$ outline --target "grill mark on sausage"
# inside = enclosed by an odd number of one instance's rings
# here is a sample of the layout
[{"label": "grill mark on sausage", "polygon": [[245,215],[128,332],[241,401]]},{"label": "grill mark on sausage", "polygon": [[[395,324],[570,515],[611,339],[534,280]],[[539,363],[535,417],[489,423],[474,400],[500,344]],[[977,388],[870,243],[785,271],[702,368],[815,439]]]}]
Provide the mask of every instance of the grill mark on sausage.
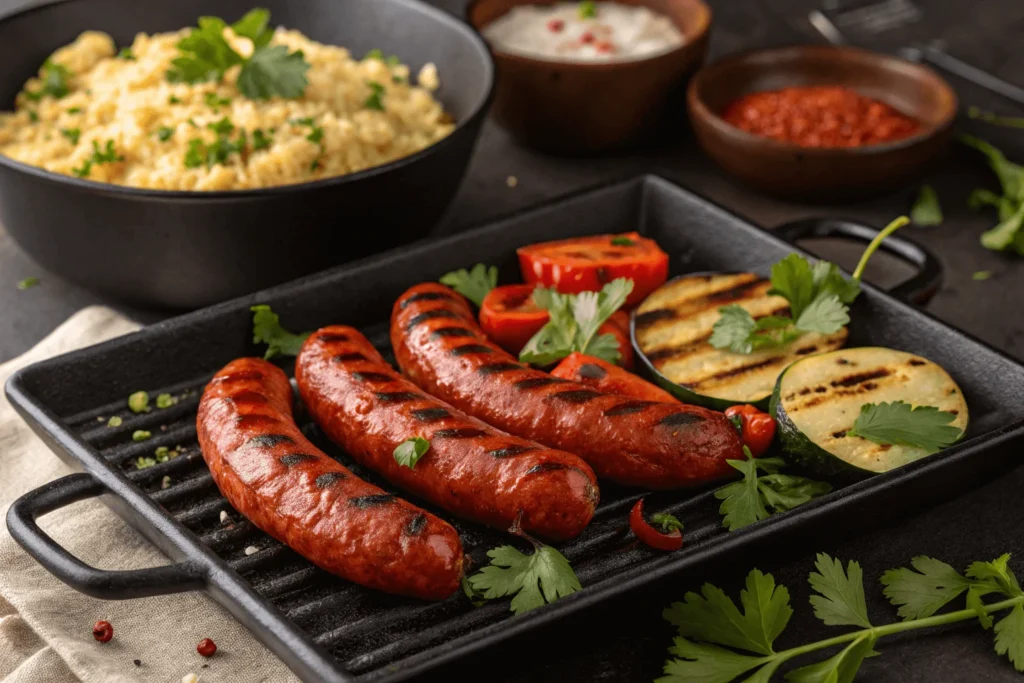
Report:
[{"label": "grill mark on sausage", "polygon": [[580,366],[578,373],[579,376],[590,379],[602,379],[608,374],[606,370],[600,366],[595,364],[588,363]]},{"label": "grill mark on sausage", "polygon": [[328,488],[337,482],[347,479],[346,475],[340,472],[330,472],[319,475],[315,481],[315,485],[322,490]]},{"label": "grill mark on sausage", "polygon": [[677,313],[672,309],[657,309],[636,315],[635,320],[635,328],[640,329],[650,326],[659,321],[675,319]]},{"label": "grill mark on sausage", "polygon": [[603,412],[606,417],[611,417],[637,413],[645,410],[649,407],[656,404],[656,402],[637,400],[632,401],[627,401],[616,405]]},{"label": "grill mark on sausage", "polygon": [[370,372],[361,372],[357,371],[352,373],[352,375],[356,380],[368,382],[386,382],[395,381],[394,377],[382,373]]},{"label": "grill mark on sausage", "polygon": [[279,462],[287,467],[291,467],[300,463],[305,462],[314,461],[319,458],[315,455],[303,453],[290,453],[279,458]]},{"label": "grill mark on sausage", "polygon": [[423,301],[435,301],[440,300],[457,301],[451,294],[440,292],[420,292],[407,298],[400,304],[400,308],[404,309],[413,303]]},{"label": "grill mark on sausage", "polygon": [[524,369],[524,366],[517,363],[507,362],[500,362],[481,366],[477,370],[478,374],[485,375],[497,374],[510,371]]},{"label": "grill mark on sausage", "polygon": [[268,403],[268,400],[265,395],[255,391],[247,390],[230,396],[235,404],[253,404],[260,405]]},{"label": "grill mark on sausage", "polygon": [[278,426],[281,422],[278,418],[270,416],[257,414],[247,414],[236,416],[234,421],[237,426],[244,429],[249,428]]},{"label": "grill mark on sausage", "polygon": [[523,390],[527,390],[555,384],[564,384],[569,382],[560,378],[548,377],[537,377],[522,380],[515,382],[514,386],[519,389]]},{"label": "grill mark on sausage", "polygon": [[590,401],[603,395],[602,393],[590,390],[570,390],[551,394],[548,398],[567,402],[573,404],[582,404]]},{"label": "grill mark on sausage", "polygon": [[880,368],[876,370],[853,374],[830,382],[831,386],[835,388],[844,387],[851,387],[875,379],[880,379],[890,375],[891,371],[886,368]]},{"label": "grill mark on sausage", "polygon": [[247,445],[262,447],[273,447],[283,443],[294,443],[294,440],[289,436],[281,434],[264,434],[253,437],[247,441]]},{"label": "grill mark on sausage", "polygon": [[399,403],[406,402],[423,398],[423,395],[412,392],[376,392],[375,397],[379,400],[386,403]]},{"label": "grill mark on sausage", "polygon": [[546,462],[548,463],[541,463],[532,467],[526,471],[525,475],[538,474],[563,470],[568,469],[570,466],[560,463]]},{"label": "grill mark on sausage", "polygon": [[413,317],[406,326],[406,332],[410,331],[422,323],[430,320],[439,319],[448,319],[461,320],[462,316],[450,310],[442,308],[421,313]]},{"label": "grill mark on sausage", "polygon": [[212,383],[227,383],[236,381],[255,380],[261,380],[265,379],[265,375],[259,371],[249,369],[217,377],[212,380]]},{"label": "grill mark on sausage", "polygon": [[331,358],[332,361],[338,363],[342,363],[354,361],[364,361],[368,360],[364,355],[358,352],[349,353],[338,355]]},{"label": "grill mark on sausage", "polygon": [[680,426],[696,424],[705,421],[705,418],[691,413],[682,412],[669,415],[659,420],[658,424],[668,426]]},{"label": "grill mark on sausage", "polygon": [[418,409],[411,412],[413,418],[421,422],[429,423],[441,420],[450,416],[450,412],[443,408],[428,408],[424,409]]},{"label": "grill mark on sausage", "polygon": [[472,337],[477,336],[474,332],[466,328],[458,327],[444,327],[434,330],[431,334],[431,338],[449,338]]},{"label": "grill mark on sausage", "polygon": [[450,355],[454,357],[459,357],[474,353],[493,353],[493,349],[487,346],[480,344],[469,344],[457,347],[450,352]]},{"label": "grill mark on sausage", "polygon": [[409,536],[415,536],[421,533],[426,526],[427,522],[427,518],[425,514],[419,513],[409,522],[405,529],[405,533]]},{"label": "grill mark on sausage", "polygon": [[324,333],[317,336],[317,340],[325,343],[346,342],[350,341],[350,337],[344,334],[332,333]]},{"label": "grill mark on sausage", "polygon": [[498,459],[512,457],[528,452],[537,450],[537,447],[514,444],[505,447],[488,451],[487,454]]},{"label": "grill mark on sausage", "polygon": [[458,439],[475,438],[489,435],[489,432],[480,429],[472,428],[452,428],[450,429],[441,429],[434,432],[431,438],[440,439]]},{"label": "grill mark on sausage", "polygon": [[349,504],[363,510],[388,504],[394,501],[396,497],[392,494],[385,493],[351,498],[350,497]]}]

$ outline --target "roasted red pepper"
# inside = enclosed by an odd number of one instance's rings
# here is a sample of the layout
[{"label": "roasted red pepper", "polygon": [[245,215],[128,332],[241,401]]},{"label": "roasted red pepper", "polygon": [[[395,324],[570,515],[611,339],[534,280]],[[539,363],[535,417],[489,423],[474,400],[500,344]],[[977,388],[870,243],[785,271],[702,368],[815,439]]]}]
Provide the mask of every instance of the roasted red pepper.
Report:
[{"label": "roasted red pepper", "polygon": [[776,430],[776,423],[773,417],[763,412],[751,405],[737,405],[729,408],[724,412],[729,419],[736,418],[740,420],[741,436],[743,443],[750,449],[752,456],[757,457],[766,452],[773,442]]},{"label": "roasted red pepper", "polygon": [[482,329],[490,339],[510,353],[518,354],[525,344],[550,320],[548,311],[536,305],[533,298],[534,285],[504,285],[492,289],[486,296],[481,304],[479,318]]},{"label": "roasted red pepper", "polygon": [[657,524],[659,516],[663,518],[662,525],[667,531],[660,531],[645,520],[643,516],[643,501],[642,497],[634,505],[629,516],[630,527],[635,536],[642,542],[652,548],[665,551],[675,551],[682,547],[683,539],[681,530],[682,526],[675,517],[668,515],[655,515],[653,519]]}]

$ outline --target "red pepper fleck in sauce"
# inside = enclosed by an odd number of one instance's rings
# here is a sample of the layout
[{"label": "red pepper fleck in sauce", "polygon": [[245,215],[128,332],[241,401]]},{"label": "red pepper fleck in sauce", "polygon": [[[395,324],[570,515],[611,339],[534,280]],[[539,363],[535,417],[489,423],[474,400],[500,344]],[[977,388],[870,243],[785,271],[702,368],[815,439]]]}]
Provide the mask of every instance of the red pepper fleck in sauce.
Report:
[{"label": "red pepper fleck in sauce", "polygon": [[724,120],[736,127],[753,134],[806,147],[856,147],[890,142],[912,136],[920,130],[920,123],[887,104],[860,94],[852,89],[840,86],[815,86],[811,87],[792,87],[779,90],[752,93],[741,97],[727,106],[723,114]]},{"label": "red pepper fleck in sauce", "polygon": [[548,29],[552,32],[558,33],[562,31],[565,26],[565,22],[561,20],[557,19],[553,19],[548,22]]},{"label": "red pepper fleck in sauce", "polygon": [[594,34],[589,31],[583,33],[580,37],[580,42],[586,44],[594,42],[595,38]]}]

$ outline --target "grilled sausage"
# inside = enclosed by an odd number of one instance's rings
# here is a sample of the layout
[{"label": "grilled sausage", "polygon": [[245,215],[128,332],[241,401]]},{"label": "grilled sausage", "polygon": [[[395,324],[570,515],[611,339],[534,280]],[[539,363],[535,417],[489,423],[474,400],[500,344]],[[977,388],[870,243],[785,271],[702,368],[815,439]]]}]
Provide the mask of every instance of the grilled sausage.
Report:
[{"label": "grilled sausage", "polygon": [[583,384],[602,392],[647,401],[673,403],[680,403],[677,399],[664,390],[619,366],[595,357],[574,352],[559,363],[550,373],[554,377],[569,380]]},{"label": "grilled sausage", "polygon": [[286,375],[279,368],[258,358],[242,358],[227,364],[207,385],[198,408],[197,429],[201,449],[216,484],[230,503],[256,526],[320,567],[355,583],[388,592],[430,599],[444,599],[460,588],[464,553],[457,532],[448,523],[362,480],[307,441],[291,416],[292,390]]},{"label": "grilled sausage", "polygon": [[391,339],[400,369],[418,386],[473,416],[510,433],[580,455],[602,479],[656,489],[670,489],[707,482],[735,473],[725,459],[744,459],[739,434],[722,414],[698,407],[637,400],[599,392],[587,386],[557,378],[524,365],[484,337],[465,299],[441,284],[427,283],[410,288],[395,302],[391,323]]},{"label": "grilled sausage", "polygon": [[[363,335],[351,327],[334,326],[313,333],[303,346],[296,361],[296,379],[305,405],[325,433],[362,464],[376,471],[396,485],[459,516],[504,530],[518,522],[525,531],[559,541],[577,536],[591,520],[598,500],[597,480],[589,466],[574,455],[505,434],[424,393],[392,369]],[[414,435],[429,439],[430,448],[412,468],[397,464],[393,454],[397,446]]]}]

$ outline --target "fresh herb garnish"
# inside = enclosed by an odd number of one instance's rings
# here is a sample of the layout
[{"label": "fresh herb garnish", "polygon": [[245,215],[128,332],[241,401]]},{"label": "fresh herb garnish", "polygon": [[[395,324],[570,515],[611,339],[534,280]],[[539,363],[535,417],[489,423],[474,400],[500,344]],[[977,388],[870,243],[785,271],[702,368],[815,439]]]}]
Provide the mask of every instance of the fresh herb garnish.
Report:
[{"label": "fresh herb garnish", "polygon": [[829,492],[832,488],[830,484],[779,472],[786,464],[781,458],[753,458],[748,448],[744,445],[743,450],[747,460],[727,460],[728,464],[743,474],[742,480],[731,483],[715,491],[715,497],[723,502],[718,510],[723,516],[723,525],[732,532],[766,518],[775,512],[787,511]]},{"label": "fresh herb garnish", "polygon": [[367,97],[364,103],[364,108],[381,111],[385,111],[385,107],[382,98],[386,90],[383,85],[374,81],[368,81],[367,84],[371,90],[371,95]]},{"label": "fresh herb garnish", "polygon": [[281,327],[278,314],[274,313],[269,305],[254,305],[250,309],[253,314],[253,343],[269,345],[263,358],[268,359],[278,355],[296,356],[304,342],[310,333],[293,334]]},{"label": "fresh herb garnish", "polygon": [[122,47],[117,54],[116,57],[123,60],[130,61],[137,61],[137,59],[130,47]]},{"label": "fresh herb garnish", "polygon": [[128,398],[127,403],[129,408],[136,414],[142,413],[150,411],[149,402],[149,396],[147,392],[143,391],[139,391],[131,394]]},{"label": "fresh herb garnish", "polygon": [[990,112],[984,111],[977,107],[973,106],[968,109],[968,117],[980,120],[986,123],[999,126],[1015,128],[1024,128],[1024,117],[1001,116]]},{"label": "fresh herb garnish", "polygon": [[154,456],[157,463],[163,463],[176,458],[180,456],[181,447],[179,445],[174,449],[170,449],[165,446],[160,446],[155,449]]},{"label": "fresh herb garnish", "polygon": [[40,120],[38,115],[36,111],[32,110],[31,109],[28,113],[29,120],[32,122],[37,122]]},{"label": "fresh herb garnish", "polygon": [[683,523],[674,516],[668,513],[656,513],[650,519],[651,525],[660,528],[664,534],[670,533],[677,530],[682,532],[684,527]]},{"label": "fresh herb garnish", "polygon": [[621,356],[616,337],[611,334],[597,334],[598,329],[617,310],[622,306],[633,288],[632,280],[619,278],[605,285],[600,292],[583,292],[575,295],[559,293],[553,289],[538,287],[533,294],[535,303],[549,312],[550,320],[529,340],[520,353],[519,361],[544,366],[558,361],[576,351],[612,362],[617,362]]},{"label": "fresh herb garnish", "polygon": [[535,551],[528,556],[509,544],[488,551],[487,555],[491,560],[490,564],[467,579],[473,594],[486,601],[512,595],[510,610],[517,615],[545,605],[582,589],[580,583],[567,559],[556,549],[541,543],[520,532],[515,526],[511,531],[529,540]]},{"label": "fresh herb garnish", "polygon": [[155,404],[158,409],[165,409],[177,404],[179,402],[178,398],[168,393],[163,393],[156,396]]},{"label": "fresh herb garnish", "polygon": [[235,127],[231,121],[227,117],[223,117],[222,119],[216,122],[209,123],[205,126],[219,135],[225,136],[229,135],[234,131]]},{"label": "fresh herb garnish", "polygon": [[17,284],[17,288],[23,291],[31,288],[37,286],[40,282],[39,278],[34,276],[30,276],[21,280]]},{"label": "fresh herb garnish", "polygon": [[184,166],[189,169],[196,168],[202,166],[206,157],[206,147],[202,140],[198,138],[192,138],[189,142],[184,158]]},{"label": "fresh herb garnish", "polygon": [[992,271],[977,271],[972,274],[972,279],[976,281],[981,281],[989,279],[992,275]]},{"label": "fresh herb garnish", "polygon": [[59,99],[64,97],[70,93],[69,81],[71,74],[69,70],[62,65],[47,60],[43,65],[42,85],[39,90],[33,92],[24,89],[23,93],[28,100],[39,101],[45,96],[49,96]]},{"label": "fresh herb garnish", "polygon": [[319,155],[311,162],[309,170],[312,172],[318,170],[321,166],[320,160],[326,150],[323,141],[324,132],[322,127],[316,125],[314,118],[310,117],[303,117],[305,118],[293,119],[289,122],[293,125],[308,126],[312,130],[307,134],[306,139],[319,147]]},{"label": "fresh herb garnish", "polygon": [[135,463],[136,469],[139,470],[149,468],[155,466],[157,463],[155,459],[150,457],[140,456]]},{"label": "fresh herb garnish", "polygon": [[735,304],[719,309],[721,316],[714,326],[709,342],[714,347],[742,354],[789,344],[805,333],[833,334],[849,323],[848,308],[859,295],[861,278],[868,261],[886,237],[911,221],[902,215],[878,233],[865,250],[851,279],[847,280],[836,265],[820,260],[812,266],[808,260],[798,254],[791,254],[772,267],[770,294],[782,296],[788,301],[792,317],[770,316],[756,319],[743,307]]},{"label": "fresh herb garnish", "polygon": [[132,435],[132,441],[139,442],[147,440],[152,437],[151,432],[147,430],[135,430]]},{"label": "fresh herb garnish", "polygon": [[[873,626],[867,613],[861,567],[852,560],[844,571],[841,561],[819,553],[809,579],[815,616],[828,626],[856,626],[857,630],[776,652],[773,646],[793,615],[788,589],[754,568],[747,576],[740,607],[718,587],[706,583],[699,594],[692,592],[666,609],[662,615],[679,630],[658,683],[725,683],[742,678],[748,682],[767,683],[784,664],[800,656],[847,643],[846,647],[830,658],[787,672],[785,679],[794,683],[852,683],[865,657],[872,656],[877,639],[903,632],[976,619],[985,630],[993,625],[992,614],[1010,610],[993,628],[996,654],[1007,656],[1017,671],[1024,671],[1024,595],[1004,555],[991,562],[974,562],[963,576],[944,562],[923,556],[912,559],[913,570],[906,568],[888,570],[881,578],[885,595],[905,621]],[[965,609],[934,616],[937,611],[966,592]],[[982,596],[998,593],[1004,600],[984,604]]]},{"label": "fresh herb garnish", "polygon": [[164,142],[170,139],[174,133],[174,129],[169,127],[160,127],[157,131],[157,136],[160,141]]},{"label": "fresh herb garnish", "polygon": [[943,215],[937,194],[933,188],[929,185],[923,185],[920,189],[911,211],[910,217],[913,223],[920,226],[935,226],[940,225],[943,221]]},{"label": "fresh herb garnish", "polygon": [[631,239],[627,237],[623,236],[617,236],[612,239],[610,243],[615,246],[632,246],[636,243]]},{"label": "fresh herb garnish", "polygon": [[1007,160],[1003,153],[990,144],[975,137],[961,134],[957,137],[961,142],[977,150],[986,156],[990,166],[999,179],[1002,190],[1001,196],[987,190],[975,190],[971,195],[969,201],[971,208],[976,209],[986,206],[993,206],[998,210],[999,224],[982,234],[980,240],[983,246],[991,250],[1002,251],[1014,248],[1019,255],[1024,255],[1024,233],[1021,229],[1024,225],[1024,167]]},{"label": "fresh herb garnish", "polygon": [[93,166],[101,164],[119,162],[124,160],[124,157],[116,153],[114,141],[111,139],[106,142],[105,146],[102,150],[96,140],[92,141],[93,152],[92,156],[84,161],[82,167],[72,169],[73,173],[79,177],[87,177],[90,173]]},{"label": "fresh herb garnish", "polygon": [[226,71],[235,65],[242,65],[236,85],[245,96],[251,99],[267,99],[276,96],[292,99],[302,96],[308,83],[306,73],[310,66],[301,51],[290,52],[284,45],[269,46],[274,31],[268,27],[270,13],[264,9],[254,9],[230,26],[236,34],[251,39],[255,48],[252,55],[246,59],[236,52],[222,35],[228,26],[224,20],[216,17],[200,17],[198,24],[177,46],[183,55],[172,61],[172,68],[166,73],[168,81],[192,83],[222,79]]},{"label": "fresh herb garnish", "polygon": [[471,270],[461,269],[444,274],[439,281],[443,284],[452,288],[458,293],[464,296],[479,307],[488,293],[497,286],[498,270],[496,266],[488,266],[478,263]]},{"label": "fresh herb garnish", "polygon": [[80,107],[74,107],[67,109],[66,113],[71,114],[78,114],[82,112],[82,108]]},{"label": "fresh herb garnish", "polygon": [[578,12],[580,19],[589,19],[596,18],[598,13],[597,10],[596,3],[591,0],[585,0],[579,4]]},{"label": "fresh herb garnish", "polygon": [[901,445],[920,448],[930,454],[936,452],[956,442],[962,434],[960,429],[949,424],[957,418],[953,413],[942,411],[933,406],[914,406],[901,400],[890,403],[876,404],[872,403],[863,405],[852,429],[847,432],[847,437],[859,437],[884,445]]},{"label": "fresh herb garnish", "polygon": [[111,416],[107,422],[107,428],[115,428],[121,426],[123,423],[123,419],[118,416]]},{"label": "fresh herb garnish", "polygon": [[393,451],[393,456],[395,460],[399,465],[414,469],[417,463],[420,459],[430,448],[430,443],[427,439],[417,436],[406,440],[399,444]]},{"label": "fresh herb garnish", "polygon": [[184,158],[184,164],[186,168],[196,168],[204,164],[208,169],[217,164],[224,164],[228,162],[231,154],[242,154],[246,147],[248,140],[244,130],[239,130],[239,138],[233,142],[227,137],[236,127],[225,117],[219,121],[207,124],[207,128],[217,133],[217,137],[214,142],[208,144],[199,138],[191,139]]},{"label": "fresh herb garnish", "polygon": [[204,100],[205,104],[213,109],[214,113],[219,113],[219,107],[229,105],[232,99],[228,98],[221,98],[214,92],[204,94]]},{"label": "fresh herb garnish", "polygon": [[179,104],[183,101],[182,100],[173,94],[169,96],[168,101],[169,104]]},{"label": "fresh herb garnish", "polygon": [[255,152],[269,147],[273,142],[272,137],[264,133],[262,129],[258,128],[253,131],[252,138],[252,147]]}]

